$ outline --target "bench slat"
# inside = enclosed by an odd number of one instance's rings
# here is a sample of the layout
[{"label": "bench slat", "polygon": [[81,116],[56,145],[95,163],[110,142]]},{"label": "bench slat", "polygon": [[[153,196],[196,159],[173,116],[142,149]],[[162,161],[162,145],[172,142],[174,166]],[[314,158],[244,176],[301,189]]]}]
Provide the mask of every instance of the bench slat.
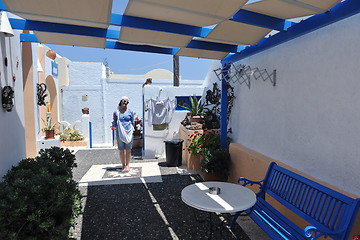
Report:
[{"label": "bench slat", "polygon": [[314,190],[312,187],[309,194],[311,196],[306,202],[306,204],[304,210],[306,213],[306,214],[310,215],[310,210],[309,212],[310,207],[309,207],[313,197]]},{"label": "bench slat", "polygon": [[307,211],[304,211],[305,203],[308,202],[309,192],[311,188],[309,186],[305,185],[305,190],[302,200],[300,207],[301,210],[305,212]]},{"label": "bench slat", "polygon": [[291,201],[288,201],[293,205],[297,204],[296,203],[295,200],[295,196],[298,188],[299,186],[299,181],[296,180],[296,179],[292,179],[295,181],[295,188],[293,190],[291,196],[292,194]]},{"label": "bench slat", "polygon": [[323,214],[323,210],[324,206],[327,196],[328,195],[324,194],[323,195],[321,199],[319,207],[317,209],[317,214],[315,218],[318,222],[319,221],[322,214]]},{"label": "bench slat", "polygon": [[330,214],[331,216],[331,212],[329,212],[329,210],[330,204],[333,199],[331,196],[328,196],[326,202],[326,204],[323,211],[322,217],[320,218],[320,222],[323,224],[325,224],[325,221],[327,217],[329,217]]},{"label": "bench slat", "polygon": [[[334,209],[336,205],[337,202],[336,199],[333,198],[332,201],[330,208],[329,212],[330,211],[331,212],[335,212]],[[332,225],[329,225],[331,218],[332,217],[328,217],[325,223],[325,225],[332,227],[330,226]]]},{"label": "bench slat", "polygon": [[253,220],[256,221],[253,217],[259,218],[263,221],[268,221],[267,224],[271,223],[271,226],[266,226],[269,235],[269,231],[273,236],[282,237],[279,239],[306,239],[303,230],[294,224],[290,221],[284,221],[285,217],[268,203],[262,199],[260,199],[255,206],[256,211],[252,214],[257,216],[252,216]]},{"label": "bench slat", "polygon": [[318,190],[314,189],[314,191],[310,206],[308,213],[309,216],[314,217],[312,216],[316,214],[312,214],[314,211],[316,200],[318,196],[319,192]]},{"label": "bench slat", "polygon": [[342,207],[342,203],[339,201],[337,201],[337,206],[335,212],[334,212],[332,220],[330,225],[330,229],[334,229],[335,228],[335,224],[338,218],[338,216]]}]

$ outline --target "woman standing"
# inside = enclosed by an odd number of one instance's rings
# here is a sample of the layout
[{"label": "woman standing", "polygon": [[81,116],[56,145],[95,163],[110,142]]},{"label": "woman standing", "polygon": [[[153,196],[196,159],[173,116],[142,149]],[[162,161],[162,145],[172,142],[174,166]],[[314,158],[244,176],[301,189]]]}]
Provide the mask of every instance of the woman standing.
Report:
[{"label": "woman standing", "polygon": [[133,138],[134,124],[134,115],[133,111],[127,108],[129,101],[128,97],[123,96],[120,101],[118,108],[113,114],[113,125],[116,129],[116,134],[117,142],[120,158],[122,165],[122,172],[130,172],[129,164],[131,157],[132,142]]}]

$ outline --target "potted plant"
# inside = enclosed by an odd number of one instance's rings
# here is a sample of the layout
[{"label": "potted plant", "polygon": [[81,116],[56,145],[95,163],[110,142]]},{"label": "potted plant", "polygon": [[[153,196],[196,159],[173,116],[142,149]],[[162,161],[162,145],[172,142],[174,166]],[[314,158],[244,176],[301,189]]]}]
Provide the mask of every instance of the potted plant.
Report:
[{"label": "potted plant", "polygon": [[[187,149],[191,155],[189,161],[192,161],[194,164],[194,166],[198,166],[198,169],[201,169],[201,161],[204,157],[205,152],[209,149],[219,149],[220,147],[220,134],[218,131],[214,130],[210,130],[204,129],[204,132],[195,131],[193,134],[189,135],[189,144]],[[229,145],[232,139],[229,137],[227,137],[227,145]]]},{"label": "potted plant", "polygon": [[228,148],[207,148],[205,149],[204,150],[204,156],[200,163],[202,172],[203,172],[203,176],[205,181],[227,181],[229,174],[230,167],[231,163],[230,157],[229,150]]},{"label": "potted plant", "polygon": [[185,103],[185,104],[180,107],[182,107],[189,111],[190,117],[190,122],[197,122],[201,123],[203,121],[204,109],[204,105],[202,102],[202,98],[198,99],[197,98],[196,96],[192,96],[191,98],[190,96],[190,105],[189,105]]},{"label": "potted plant", "polygon": [[57,123],[56,121],[53,125],[51,122],[51,117],[49,117],[51,116],[47,117],[46,122],[43,118],[42,120],[44,124],[44,126],[41,130],[45,133],[45,139],[53,139],[55,134],[55,127]]},{"label": "potted plant", "polygon": [[64,129],[63,133],[60,134],[60,146],[69,147],[86,146],[88,142],[84,141],[84,137],[78,130],[67,127],[68,128]]},{"label": "potted plant", "polygon": [[[133,138],[133,148],[139,148],[141,147],[142,139],[142,134],[143,128],[142,119],[140,119],[137,117],[135,117],[134,123],[135,123],[134,127]],[[134,114],[136,114],[135,112]]]}]

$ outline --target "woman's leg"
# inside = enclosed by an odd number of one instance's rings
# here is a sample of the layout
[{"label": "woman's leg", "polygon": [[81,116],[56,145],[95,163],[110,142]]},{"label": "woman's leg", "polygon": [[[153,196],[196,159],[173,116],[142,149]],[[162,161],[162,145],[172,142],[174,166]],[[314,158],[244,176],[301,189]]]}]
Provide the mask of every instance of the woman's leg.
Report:
[{"label": "woman's leg", "polygon": [[125,149],[126,157],[126,162],[125,169],[123,170],[130,171],[129,165],[131,157],[131,149]]},{"label": "woman's leg", "polygon": [[125,150],[123,149],[124,150],[119,150],[120,160],[122,164],[122,168],[124,171],[125,167]]}]

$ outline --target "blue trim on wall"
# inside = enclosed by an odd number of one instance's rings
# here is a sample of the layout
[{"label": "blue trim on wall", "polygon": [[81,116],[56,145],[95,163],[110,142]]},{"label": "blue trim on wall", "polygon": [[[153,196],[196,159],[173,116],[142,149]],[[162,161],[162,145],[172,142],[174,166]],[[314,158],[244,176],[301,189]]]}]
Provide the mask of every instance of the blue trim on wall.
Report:
[{"label": "blue trim on wall", "polygon": [[[190,97],[194,97],[192,96],[175,96],[176,101],[176,105],[175,110],[183,111],[187,110],[183,107],[180,106],[184,106],[186,103],[189,107],[190,105]],[[196,96],[197,100],[200,100],[201,98],[201,96]]]},{"label": "blue trim on wall", "polygon": [[265,38],[257,44],[253,46],[249,47],[237,54],[225,57],[222,63],[225,64],[238,61],[255,54],[276,46],[283,43],[311,32],[351,16],[360,12],[360,0],[348,0],[338,4],[329,11],[321,14],[315,15],[291,27],[285,32],[280,32],[268,38]]},{"label": "blue trim on wall", "polygon": [[278,18],[261,14],[259,13],[249,11],[247,10],[241,9],[229,20],[239,22],[256,26],[275,30],[282,31],[287,30],[287,28],[295,24],[293,22]]}]

